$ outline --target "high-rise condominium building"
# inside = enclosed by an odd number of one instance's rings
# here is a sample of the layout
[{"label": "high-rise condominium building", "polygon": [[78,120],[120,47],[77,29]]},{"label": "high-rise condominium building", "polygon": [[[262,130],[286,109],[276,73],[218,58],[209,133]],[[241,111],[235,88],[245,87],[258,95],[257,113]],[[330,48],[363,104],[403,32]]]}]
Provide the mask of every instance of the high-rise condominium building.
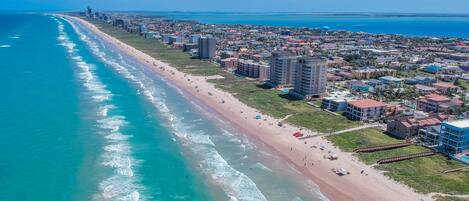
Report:
[{"label": "high-rise condominium building", "polygon": [[274,86],[281,87],[290,87],[294,85],[295,81],[296,68],[296,64],[299,57],[290,52],[284,51],[277,51],[272,53],[272,56],[270,60],[270,72],[269,83]]},{"label": "high-rise condominium building", "polygon": [[303,57],[298,60],[296,70],[296,76],[295,80],[294,89],[291,94],[300,98],[310,99],[311,97],[315,97],[322,96],[326,91],[327,77],[326,79],[327,69],[327,65],[325,59],[318,57]]},{"label": "high-rise condominium building", "polygon": [[214,57],[215,57],[216,47],[216,41],[214,38],[210,37],[200,37],[198,40],[199,58],[202,59],[210,59]]}]

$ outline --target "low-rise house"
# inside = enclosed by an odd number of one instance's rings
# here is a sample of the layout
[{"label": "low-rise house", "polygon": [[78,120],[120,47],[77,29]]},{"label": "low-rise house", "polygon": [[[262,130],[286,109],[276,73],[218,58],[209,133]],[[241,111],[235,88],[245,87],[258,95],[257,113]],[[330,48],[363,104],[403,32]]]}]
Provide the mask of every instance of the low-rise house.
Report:
[{"label": "low-rise house", "polygon": [[370,91],[371,87],[371,86],[366,84],[363,82],[359,80],[349,80],[351,81],[347,81],[347,87],[353,90],[354,91],[361,92],[365,92],[365,93]]},{"label": "low-rise house", "polygon": [[379,80],[380,80],[382,84],[392,87],[401,87],[402,85],[403,80],[399,78],[397,78],[393,76],[382,76],[384,77],[380,77]]},{"label": "low-rise house", "polygon": [[183,45],[183,51],[186,52],[190,52],[191,50],[198,49],[198,44],[196,43],[186,43],[184,44]]},{"label": "low-rise house", "polygon": [[458,114],[460,113],[462,109],[463,101],[462,101],[458,98],[452,98],[450,102],[442,103],[439,107],[439,112],[445,113],[448,114]]},{"label": "low-rise house", "polygon": [[449,66],[445,68],[441,71],[447,74],[459,74],[463,73],[463,70],[458,66]]},{"label": "low-rise house", "polygon": [[327,81],[333,81],[331,82],[339,81],[343,81],[344,79],[343,77],[337,76],[331,73],[327,73]]},{"label": "low-rise house", "polygon": [[426,94],[434,93],[436,90],[436,88],[424,85],[418,84],[414,87],[416,91],[419,94],[428,95]]},{"label": "low-rise house", "polygon": [[422,111],[427,112],[431,112],[438,113],[441,105],[444,103],[447,103],[451,101],[451,99],[445,96],[433,93],[431,94],[430,94],[420,97],[417,102],[417,108]]},{"label": "low-rise house", "polygon": [[423,76],[415,76],[417,77],[406,79],[405,82],[406,84],[413,85],[417,84],[424,85],[430,85],[437,82],[436,78]]},{"label": "low-rise house", "polygon": [[351,72],[354,79],[369,79],[376,78],[384,76],[396,76],[397,72],[396,70],[384,68],[365,68],[367,69],[352,70]]},{"label": "low-rise house", "polygon": [[346,72],[342,71],[342,72],[337,73],[337,75],[343,77],[345,79],[352,79],[353,77],[352,73],[348,72]]},{"label": "low-rise house", "polygon": [[423,71],[430,73],[435,74],[439,72],[443,69],[442,67],[438,65],[432,64],[433,65],[428,65],[423,68]]},{"label": "low-rise house", "polygon": [[437,90],[438,91],[443,94],[451,94],[457,92],[457,91],[459,88],[459,87],[452,84],[453,83],[443,82],[436,82],[438,83],[434,83],[432,86],[436,88]]},{"label": "low-rise house", "polygon": [[430,126],[434,126],[439,125],[441,124],[441,120],[438,117],[426,116],[413,115],[413,116],[400,117],[388,122],[387,125],[387,129],[386,131],[390,134],[396,137],[404,139],[405,138],[413,137],[417,135],[420,129],[425,129]]},{"label": "low-rise house", "polygon": [[342,111],[346,110],[348,101],[356,100],[357,98],[349,92],[347,91],[335,91],[331,93],[328,96],[323,98],[322,101],[321,108],[336,112],[338,111]]},{"label": "low-rise house", "polygon": [[381,115],[384,115],[387,104],[375,100],[369,99],[363,99],[361,100],[349,101],[347,104],[346,116],[350,119],[355,120],[365,121],[366,120],[374,120],[378,119]]},{"label": "low-rise house", "polygon": [[452,82],[450,83],[454,82],[462,76],[459,74],[443,74],[439,76],[439,79],[446,82]]},{"label": "low-rise house", "polygon": [[238,59],[236,58],[224,58],[226,59],[222,59],[220,62],[221,67],[227,69],[232,69],[237,68],[238,63]]},{"label": "low-rise house", "polygon": [[377,87],[381,85],[383,83],[379,80],[375,79],[371,79],[366,83],[369,85],[373,87]]},{"label": "low-rise house", "polygon": [[427,146],[432,147],[438,147],[439,143],[440,145],[439,138],[441,130],[441,125],[436,125],[434,126],[430,126],[419,130],[419,134],[422,138],[422,142]]},{"label": "low-rise house", "polygon": [[469,150],[469,119],[460,120],[449,122],[443,122],[441,125],[441,131],[439,136],[440,146],[440,150],[444,153],[451,154],[457,154]]}]

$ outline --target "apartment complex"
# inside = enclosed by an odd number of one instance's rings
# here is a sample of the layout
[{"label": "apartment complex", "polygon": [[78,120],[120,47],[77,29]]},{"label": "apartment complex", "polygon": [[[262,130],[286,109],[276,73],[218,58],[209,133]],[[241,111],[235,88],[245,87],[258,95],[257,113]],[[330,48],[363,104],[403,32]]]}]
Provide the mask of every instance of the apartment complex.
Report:
[{"label": "apartment complex", "polygon": [[445,122],[441,124],[441,129],[439,137],[440,144],[440,148],[444,153],[453,154],[457,154],[469,150],[469,119],[461,120],[450,122]]},{"label": "apartment complex", "polygon": [[345,91],[336,91],[329,93],[329,95],[328,96],[323,98],[322,101],[321,108],[329,110],[334,112],[346,110],[347,106],[347,102],[359,99],[350,93],[351,92]]},{"label": "apartment complex", "polygon": [[268,77],[268,66],[249,60],[239,59],[237,62],[237,66],[236,73],[247,77],[256,78],[262,81],[266,80]]},{"label": "apartment complex", "polygon": [[392,69],[384,68],[368,68],[364,69],[354,70],[351,71],[353,79],[369,79],[378,78],[384,76],[395,76],[397,75],[397,71]]},{"label": "apartment complex", "polygon": [[349,119],[362,121],[365,120],[374,120],[378,118],[385,113],[385,109],[387,105],[385,103],[370,99],[364,99],[360,100],[350,101],[347,104],[346,115]]},{"label": "apartment complex", "polygon": [[199,37],[198,40],[199,58],[202,59],[212,59],[214,56],[215,58],[216,48],[216,42],[215,38],[209,37]]},{"label": "apartment complex", "polygon": [[451,98],[450,100],[448,97],[433,93],[431,94],[430,94],[420,97],[417,102],[417,108],[422,111],[427,112],[433,112],[437,113],[440,112],[441,108],[441,106],[447,103],[451,102]]},{"label": "apartment complex", "polygon": [[317,57],[303,57],[298,60],[296,67],[295,81],[294,88],[291,92],[292,95],[300,98],[304,98],[308,99],[314,97],[322,96],[326,92],[327,76],[326,78],[327,70],[327,65],[324,58]]},{"label": "apartment complex", "polygon": [[274,86],[279,87],[290,87],[294,85],[295,81],[296,67],[298,56],[294,55],[293,53],[285,51],[277,51],[272,53],[272,56],[270,60],[270,74],[269,83]]}]

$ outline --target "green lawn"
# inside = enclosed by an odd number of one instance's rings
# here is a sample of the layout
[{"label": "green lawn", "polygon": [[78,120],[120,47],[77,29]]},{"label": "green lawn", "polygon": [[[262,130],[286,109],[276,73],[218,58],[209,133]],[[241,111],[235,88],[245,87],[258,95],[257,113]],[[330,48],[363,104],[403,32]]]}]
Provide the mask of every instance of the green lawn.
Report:
[{"label": "green lawn", "polygon": [[147,39],[135,33],[131,33],[102,22],[101,21],[86,19],[88,21],[94,24],[102,31],[118,39],[127,44],[132,46],[149,55],[155,58],[171,64],[175,67],[184,72],[196,75],[217,75],[221,70],[217,65],[204,61],[197,59],[191,58],[190,55],[184,52],[180,49],[170,47],[166,45],[155,39]]},{"label": "green lawn", "polygon": [[287,121],[296,125],[300,125],[311,130],[315,130],[319,132],[328,133],[342,130],[359,126],[361,124],[358,122],[349,120],[345,117],[341,115],[335,115],[325,112],[318,108],[313,108],[309,110],[311,111],[303,112],[299,113],[292,116]]},{"label": "green lawn", "polygon": [[450,196],[436,196],[435,199],[436,197],[436,201],[469,201],[469,198],[461,198]]},{"label": "green lawn", "polygon": [[[361,124],[348,120],[344,116],[330,114],[308,105],[305,101],[291,99],[283,92],[267,88],[260,82],[245,79],[222,71],[216,65],[196,59],[192,59],[189,55],[180,50],[169,47],[154,39],[145,39],[136,34],[130,33],[98,21],[91,21],[103,31],[120,40],[148,54],[153,57],[169,63],[181,71],[196,75],[222,75],[225,79],[209,80],[215,83],[217,87],[233,94],[244,103],[274,117],[283,118],[288,115],[293,115],[286,120],[295,125],[323,132],[331,132],[353,127]],[[462,166],[461,163],[449,160],[440,155],[429,157],[376,166],[379,170],[385,170],[389,176],[412,187],[421,192],[439,192],[451,194],[469,194],[469,172],[464,172],[441,175],[441,171]],[[335,145],[346,151],[350,151],[360,147],[402,142],[402,141],[386,135],[375,129],[365,129],[360,131],[351,132],[328,137]],[[427,149],[417,146],[411,146],[403,148],[371,153],[361,153],[357,156],[367,164],[372,164],[381,158],[426,151]],[[439,200],[459,200],[449,197],[440,197]],[[405,74],[410,77],[414,74]]]},{"label": "green lawn", "polygon": [[459,79],[457,83],[458,86],[466,90],[469,89],[469,81],[467,80]]},{"label": "green lawn", "polygon": [[[252,80],[248,80],[223,71],[217,66],[208,62],[190,58],[190,56],[179,49],[169,47],[154,39],[146,39],[134,33],[130,33],[100,21],[86,19],[97,26],[102,31],[138,49],[155,58],[169,63],[180,70],[187,73],[195,75],[222,75],[226,79],[209,80],[215,83],[217,87],[232,93],[243,102],[265,113],[278,118],[283,118],[289,115],[293,115],[287,120],[291,123],[306,128],[323,132],[336,131],[360,125],[359,123],[351,121],[340,115],[333,115],[307,105],[305,101],[291,99],[283,92],[276,90],[266,88],[263,83]],[[334,121],[334,124],[329,123]]]},{"label": "green lawn", "polygon": [[[448,159],[440,154],[435,156],[420,158],[388,164],[378,165],[375,168],[385,171],[387,175],[396,180],[404,183],[423,193],[436,192],[451,194],[469,194],[469,171],[457,173],[444,174],[440,173],[445,170],[463,166],[462,163]],[[328,137],[334,144],[343,150],[350,152],[357,148],[361,147],[403,142],[387,135],[376,129],[363,129],[365,130],[346,133]],[[367,164],[374,164],[379,159],[383,158],[428,151],[428,149],[418,146],[409,146],[404,148],[368,153],[357,153],[358,158]]]},{"label": "green lawn", "polygon": [[368,128],[362,130],[345,133],[339,135],[335,135],[327,137],[328,139],[343,150],[349,152],[350,152],[357,148],[372,146],[386,144],[399,143],[404,141],[386,135],[380,130],[372,128]]},{"label": "green lawn", "polygon": [[[283,118],[288,115],[292,115],[286,120],[295,125],[322,132],[336,131],[353,127],[360,125],[358,122],[354,122],[347,119],[341,115],[335,115],[325,112],[320,109],[308,105],[305,101],[292,99],[286,93],[279,90],[270,89],[260,82],[252,80],[246,80],[245,78],[236,76],[231,74],[226,73],[222,75],[226,78],[225,79],[209,80],[215,83],[217,87],[234,94],[235,96],[246,104],[272,116],[279,118]],[[330,123],[334,121],[334,125]]]},{"label": "green lawn", "polygon": [[[225,79],[208,80],[211,82],[215,83],[217,87],[231,93],[246,104],[251,106],[275,117],[282,118],[294,111],[289,108],[284,107],[289,104],[294,104],[295,101],[289,100],[281,97],[283,93],[281,91],[270,89],[266,89],[263,84],[263,83],[252,80],[246,80],[245,78],[236,76],[228,73],[221,75],[225,77]],[[297,101],[299,103],[303,101]]]}]

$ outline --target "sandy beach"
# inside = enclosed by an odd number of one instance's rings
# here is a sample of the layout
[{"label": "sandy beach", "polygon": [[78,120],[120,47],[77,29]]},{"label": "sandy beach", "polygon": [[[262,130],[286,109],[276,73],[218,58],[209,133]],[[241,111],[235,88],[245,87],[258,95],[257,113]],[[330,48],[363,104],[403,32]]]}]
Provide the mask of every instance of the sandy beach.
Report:
[{"label": "sandy beach", "polygon": [[[314,181],[320,188],[322,193],[331,200],[351,200],[362,201],[367,200],[388,201],[406,201],[433,200],[430,196],[419,194],[408,187],[388,178],[378,171],[364,164],[349,153],[342,152],[333,146],[325,139],[318,137],[305,140],[299,140],[291,134],[295,132],[300,128],[285,123],[282,128],[276,125],[279,120],[264,114],[242,103],[232,95],[219,89],[215,88],[214,84],[206,81],[210,77],[195,76],[189,75],[179,71],[170,65],[154,58],[104,33],[91,23],[76,17],[64,16],[74,22],[80,23],[105,40],[114,44],[123,51],[144,63],[154,72],[165,78],[173,84],[212,109],[218,113],[227,121],[241,129],[251,137],[266,144],[287,162],[292,164],[307,177]],[[339,176],[332,172],[331,168],[343,168],[349,171],[349,175]],[[332,161],[323,157],[330,153],[336,153],[339,159]],[[263,119],[255,119],[256,115],[261,115]],[[326,147],[324,151],[318,148],[322,146]],[[311,131],[302,130],[306,134]],[[364,173],[360,174],[363,169]]]}]

